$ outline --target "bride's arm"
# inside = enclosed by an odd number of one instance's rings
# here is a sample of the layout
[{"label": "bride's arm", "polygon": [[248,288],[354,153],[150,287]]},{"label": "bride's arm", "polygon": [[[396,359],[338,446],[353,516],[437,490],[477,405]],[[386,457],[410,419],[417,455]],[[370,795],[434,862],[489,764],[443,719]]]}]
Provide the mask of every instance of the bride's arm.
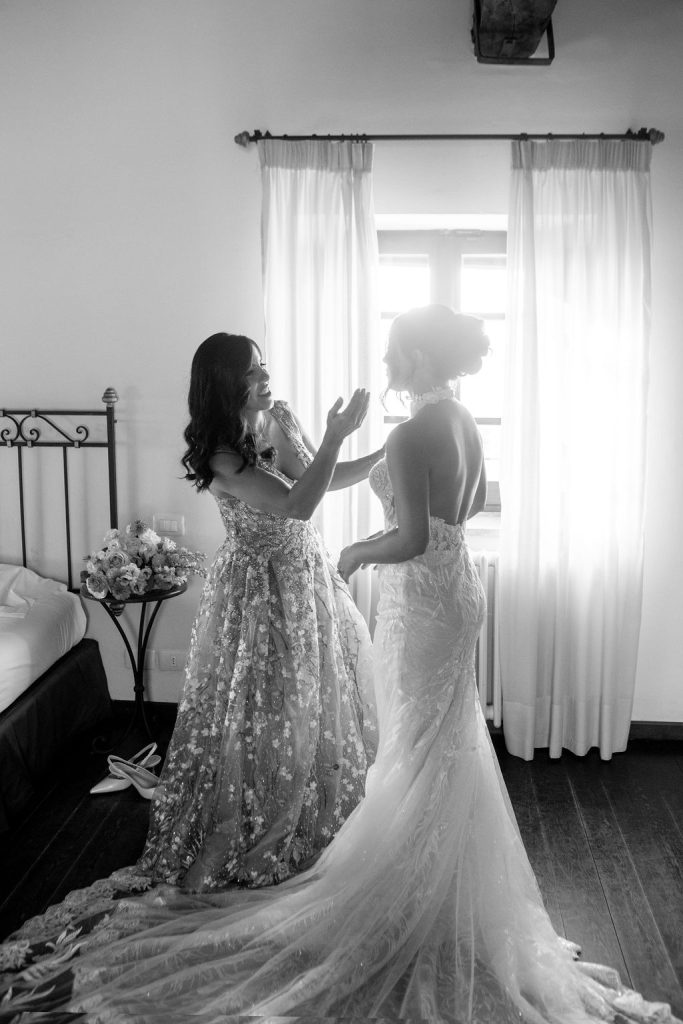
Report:
[{"label": "bride's arm", "polygon": [[367,455],[354,460],[338,462],[328,489],[332,491],[345,488],[366,479],[371,469],[384,455],[385,449],[383,447]]},{"label": "bride's arm", "polygon": [[[366,479],[372,466],[384,455],[385,446],[357,459],[337,462],[328,490],[332,491],[345,488]],[[315,457],[317,450],[309,437],[295,413],[291,412],[299,428],[303,442],[310,453]]]},{"label": "bride's arm", "polygon": [[424,553],[429,541],[429,491],[428,458],[416,433],[408,423],[392,431],[387,443],[387,466],[394,496],[397,527],[379,537],[357,542],[342,550],[338,564],[339,572],[346,581],[362,564],[379,564],[403,562]]}]

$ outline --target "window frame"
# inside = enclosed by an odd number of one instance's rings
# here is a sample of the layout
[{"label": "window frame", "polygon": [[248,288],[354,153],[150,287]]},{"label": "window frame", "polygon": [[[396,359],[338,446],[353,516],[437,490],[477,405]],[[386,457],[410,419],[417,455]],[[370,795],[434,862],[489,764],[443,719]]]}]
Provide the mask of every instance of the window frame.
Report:
[{"label": "window frame", "polygon": [[[384,255],[405,255],[418,254],[427,256],[430,270],[430,302],[447,305],[456,309],[460,308],[462,255],[507,255],[507,230],[445,228],[409,229],[380,228],[377,232],[378,249],[380,258]],[[496,515],[500,513],[500,493],[499,480],[489,482],[485,512]],[[474,417],[479,426],[501,426],[501,417]],[[492,313],[486,310],[468,310],[471,314],[484,316],[488,319],[505,319],[505,313]],[[403,421],[406,417],[394,415],[384,415],[384,424],[395,424]],[[403,310],[380,310],[381,319],[391,319]]]}]

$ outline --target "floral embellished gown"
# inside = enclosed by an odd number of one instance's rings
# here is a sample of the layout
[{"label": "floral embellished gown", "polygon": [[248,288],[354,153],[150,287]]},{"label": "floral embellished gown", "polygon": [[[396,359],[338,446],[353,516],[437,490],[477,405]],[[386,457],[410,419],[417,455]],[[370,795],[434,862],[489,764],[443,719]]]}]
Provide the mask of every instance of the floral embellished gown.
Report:
[{"label": "floral embellished gown", "polygon": [[[183,693],[160,787],[152,806],[148,839],[138,867],[157,881],[177,882],[194,891],[212,891],[234,882],[256,887],[282,881],[326,846],[364,794],[365,777],[377,745],[370,635],[347,587],[329,563],[318,531],[308,522],[258,511],[235,497],[215,497],[227,533],[206,579],[192,632]],[[304,464],[311,460],[289,408],[279,401],[272,411]],[[265,460],[262,469],[278,474]]]}]

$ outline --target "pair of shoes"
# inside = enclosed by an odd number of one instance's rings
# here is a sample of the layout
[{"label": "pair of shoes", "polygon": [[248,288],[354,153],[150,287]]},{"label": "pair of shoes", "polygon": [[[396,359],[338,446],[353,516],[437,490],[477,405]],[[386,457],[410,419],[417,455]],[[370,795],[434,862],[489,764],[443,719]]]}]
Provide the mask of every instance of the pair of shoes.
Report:
[{"label": "pair of shoes", "polygon": [[150,768],[158,764],[161,759],[155,752],[158,745],[154,742],[143,748],[131,757],[128,761],[115,755],[110,755],[108,759],[110,770],[109,774],[90,789],[90,794],[105,794],[124,790],[131,785],[131,781],[114,774],[112,770],[112,765],[121,762]]},{"label": "pair of shoes", "polygon": [[120,759],[110,757],[109,761],[111,774],[122,780],[126,780],[127,785],[132,784],[140,795],[148,800],[153,798],[159,781],[159,777],[142,765]]}]

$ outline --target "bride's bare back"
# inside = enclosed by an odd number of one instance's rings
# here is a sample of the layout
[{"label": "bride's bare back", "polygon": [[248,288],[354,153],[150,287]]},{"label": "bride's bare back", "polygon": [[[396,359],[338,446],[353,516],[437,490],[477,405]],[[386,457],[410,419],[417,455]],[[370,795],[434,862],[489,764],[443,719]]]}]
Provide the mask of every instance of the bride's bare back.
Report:
[{"label": "bride's bare back", "polygon": [[429,515],[437,517],[452,525],[464,523],[469,517],[482,509],[486,496],[486,481],[482,443],[475,421],[467,409],[454,399],[427,405],[402,427],[405,432],[413,434],[426,461],[429,509]]}]

